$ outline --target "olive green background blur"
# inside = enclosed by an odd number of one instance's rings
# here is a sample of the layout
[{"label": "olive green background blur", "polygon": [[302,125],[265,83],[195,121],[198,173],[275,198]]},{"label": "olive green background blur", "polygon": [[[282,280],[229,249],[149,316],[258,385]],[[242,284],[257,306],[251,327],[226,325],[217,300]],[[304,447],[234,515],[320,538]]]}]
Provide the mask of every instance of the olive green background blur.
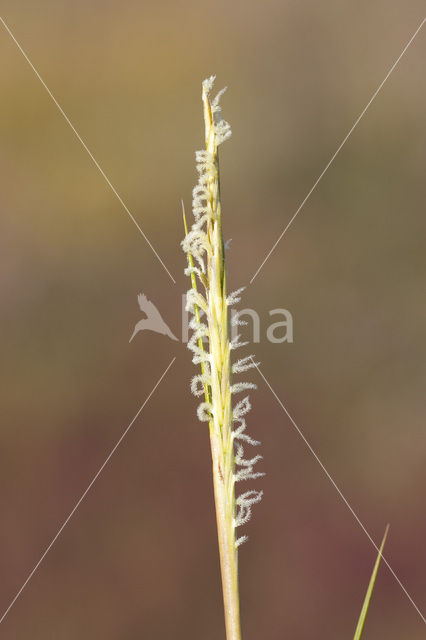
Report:
[{"label": "olive green background blur", "polygon": [[[183,273],[181,196],[189,207],[195,181],[194,150],[202,147],[201,80],[216,72],[218,89],[228,84],[222,108],[234,134],[221,150],[222,196],[225,238],[232,237],[228,266],[231,289],[246,285],[424,16],[422,1],[303,2],[274,0],[235,2],[4,1],[1,14],[173,275],[175,286],[104,180],[4,28],[0,27],[1,313],[0,609],[4,611],[173,357],[171,369],[1,625],[2,639],[219,639],[224,634],[207,428],[197,421],[188,383],[195,371],[185,345],[146,331],[127,342],[140,315],[136,295],[142,291],[153,300],[176,335],[181,331],[181,297],[188,285]],[[388,521],[391,527],[385,555],[421,610],[426,609],[425,418],[426,349],[425,80],[426,31],[424,27],[246,294],[242,303],[260,312],[262,341],[240,354],[257,353],[262,370],[377,543]],[[251,377],[257,384],[248,431],[262,441],[264,498],[244,531],[250,538],[240,551],[242,620],[245,640],[351,639],[376,554],[373,547],[263,381],[254,371]],[[424,623],[387,569],[381,565],[364,639],[423,639]],[[294,317],[294,344],[269,344],[265,338],[269,309],[288,308]]]}]

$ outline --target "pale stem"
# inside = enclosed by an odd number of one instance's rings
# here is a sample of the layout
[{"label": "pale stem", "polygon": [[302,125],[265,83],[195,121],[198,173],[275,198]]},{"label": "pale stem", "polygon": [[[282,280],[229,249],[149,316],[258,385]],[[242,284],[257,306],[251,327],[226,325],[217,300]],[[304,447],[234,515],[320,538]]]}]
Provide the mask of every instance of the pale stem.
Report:
[{"label": "pale stem", "polygon": [[238,563],[237,550],[235,546],[235,535],[232,520],[233,512],[229,513],[229,502],[227,498],[223,475],[221,469],[220,455],[217,450],[218,444],[215,434],[211,431],[211,443],[213,470],[213,478],[217,525],[222,584],[226,635],[227,640],[241,640],[240,610],[239,603],[238,574]]},{"label": "pale stem", "polygon": [[208,294],[212,389],[212,397],[214,408],[214,415],[210,423],[210,434],[213,470],[213,478],[219,549],[226,633],[227,640],[241,640],[241,634],[238,581],[238,556],[235,540],[234,514],[235,508],[234,475],[234,456],[232,434],[231,373],[228,322],[228,312],[226,298],[226,278],[221,219],[219,176],[219,165],[214,126],[209,99],[203,90],[204,113],[206,132],[206,148],[214,160],[215,171],[208,181],[211,208],[214,213],[214,219],[208,226],[208,234],[212,249],[212,254],[208,261],[208,277],[209,289]]}]

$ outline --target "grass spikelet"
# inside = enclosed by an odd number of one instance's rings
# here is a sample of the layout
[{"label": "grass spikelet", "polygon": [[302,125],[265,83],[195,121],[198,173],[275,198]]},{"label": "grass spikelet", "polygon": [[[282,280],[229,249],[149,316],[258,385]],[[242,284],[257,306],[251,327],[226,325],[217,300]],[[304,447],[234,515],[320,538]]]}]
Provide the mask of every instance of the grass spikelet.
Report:
[{"label": "grass spikelet", "polygon": [[196,396],[204,395],[204,401],[198,406],[197,415],[200,420],[209,424],[213,469],[213,479],[227,640],[241,640],[238,582],[238,548],[247,536],[237,538],[236,530],[250,519],[253,505],[260,501],[263,492],[253,489],[235,497],[235,483],[241,480],[257,479],[264,473],[254,472],[254,466],[262,457],[258,455],[245,459],[241,441],[251,445],[260,444],[247,434],[245,416],[251,407],[248,395],[233,406],[233,395],[256,387],[250,382],[232,383],[232,373],[243,373],[253,366],[251,356],[240,359],[232,366],[231,351],[245,344],[240,342],[238,337],[230,341],[229,307],[240,301],[241,289],[227,295],[226,280],[225,249],[222,232],[218,147],[232,135],[230,125],[222,118],[220,102],[224,89],[212,99],[211,93],[215,79],[213,75],[202,83],[202,95],[205,129],[205,149],[195,152],[198,183],[194,188],[192,206],[194,221],[189,231],[184,211],[185,239],[181,242],[189,263],[185,272],[192,280],[187,296],[187,308],[193,315],[189,326],[193,332],[188,344],[193,353],[193,363],[201,365],[201,374],[192,378],[191,389]]}]

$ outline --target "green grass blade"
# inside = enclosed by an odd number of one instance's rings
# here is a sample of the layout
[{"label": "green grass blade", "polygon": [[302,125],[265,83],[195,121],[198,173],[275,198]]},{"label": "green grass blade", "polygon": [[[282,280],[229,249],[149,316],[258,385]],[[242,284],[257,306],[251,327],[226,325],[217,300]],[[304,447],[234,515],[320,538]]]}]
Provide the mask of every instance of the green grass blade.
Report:
[{"label": "green grass blade", "polygon": [[389,529],[389,525],[387,525],[386,528],[378,556],[377,557],[366,594],[354,636],[354,640],[360,640],[362,633],[368,609],[377,574],[383,550]]},{"label": "green grass blade", "polygon": [[[182,199],[181,201],[185,234],[186,236],[188,233],[188,229],[185,210],[184,203]],[[190,277],[191,281],[191,285],[194,290],[197,291],[197,283],[195,273],[192,272]],[[210,390],[207,384],[203,384],[204,388],[206,402],[210,402]],[[194,303],[194,314],[196,318],[198,324],[200,324],[200,312],[198,306]],[[193,268],[194,264],[192,256],[190,252],[187,252],[188,265]],[[204,346],[203,342],[201,338],[199,338],[198,341],[199,350],[204,351]],[[204,363],[201,363],[201,368],[202,374],[206,374],[206,371]]]}]

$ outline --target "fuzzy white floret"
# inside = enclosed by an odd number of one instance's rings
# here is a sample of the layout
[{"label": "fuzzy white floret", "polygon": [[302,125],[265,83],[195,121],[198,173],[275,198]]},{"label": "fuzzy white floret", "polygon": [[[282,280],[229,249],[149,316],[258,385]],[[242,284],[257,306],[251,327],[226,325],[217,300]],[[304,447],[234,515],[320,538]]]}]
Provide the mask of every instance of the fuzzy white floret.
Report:
[{"label": "fuzzy white floret", "polygon": [[[189,328],[194,331],[197,335],[197,337],[205,336],[209,337],[209,331],[208,327],[204,322],[198,321],[197,316],[193,315],[189,323]],[[200,310],[200,316],[205,315],[203,310]]]},{"label": "fuzzy white floret", "polygon": [[263,472],[254,472],[254,466],[258,461],[262,459],[262,455],[257,455],[250,459],[244,459],[244,450],[242,446],[238,444],[235,456],[235,463],[239,466],[244,468],[238,470],[234,475],[234,481],[237,482],[243,480],[256,479],[265,475]]},{"label": "fuzzy white floret", "polygon": [[231,316],[231,326],[241,326],[248,325],[248,322],[243,320],[240,320],[239,318],[239,314],[237,313],[232,313]]},{"label": "fuzzy white floret", "polygon": [[208,307],[206,299],[197,291],[193,289],[189,289],[187,293],[186,304],[186,311],[192,311],[195,304],[207,314]]},{"label": "fuzzy white floret", "polygon": [[211,381],[210,376],[201,374],[193,377],[191,381],[191,391],[197,398],[203,395],[205,391],[205,385],[210,385]]},{"label": "fuzzy white floret", "polygon": [[245,415],[250,411],[251,407],[250,401],[248,396],[247,396],[237,403],[237,404],[233,409],[233,420],[238,419]]},{"label": "fuzzy white floret", "polygon": [[231,137],[232,133],[229,123],[224,120],[221,120],[215,124],[215,128],[216,142],[218,146],[224,142]]},{"label": "fuzzy white floret", "polygon": [[242,544],[248,540],[248,538],[247,534],[236,539],[235,543],[235,547],[237,548]]},{"label": "fuzzy white floret", "polygon": [[250,389],[257,389],[257,385],[253,383],[245,382],[239,382],[232,385],[230,390],[232,395],[233,394],[239,393],[241,392]]},{"label": "fuzzy white floret", "polygon": [[199,268],[194,265],[195,266],[188,266],[184,271],[185,275],[189,276],[193,273],[198,277],[201,279],[202,277],[203,272]]},{"label": "fuzzy white floret", "polygon": [[230,306],[237,303],[241,301],[241,299],[240,295],[246,288],[247,287],[242,287],[233,292],[230,293],[226,299],[226,302],[228,306]]},{"label": "fuzzy white floret", "polygon": [[199,184],[202,185],[206,183],[207,178],[212,178],[217,177],[217,169],[215,164],[213,155],[209,151],[205,150],[198,150],[195,152],[196,162],[196,169],[200,175],[199,176]]},{"label": "fuzzy white floret", "polygon": [[241,336],[239,335],[237,335],[230,343],[230,350],[234,350],[241,347],[245,346],[249,344],[247,341],[241,342],[240,341]]},{"label": "fuzzy white floret", "polygon": [[242,446],[238,444],[237,451],[235,457],[235,463],[241,466],[252,467],[257,462],[262,459],[262,455],[257,455],[250,459],[245,459],[244,456],[244,450]]},{"label": "fuzzy white floret", "polygon": [[203,350],[201,350],[198,346],[194,347],[194,348],[190,347],[194,354],[192,360],[193,364],[209,364],[211,359],[209,353]]},{"label": "fuzzy white floret", "polygon": [[220,99],[227,89],[227,87],[224,87],[217,93],[211,104],[212,109],[212,113],[217,113],[221,111],[220,100]]},{"label": "fuzzy white floret", "polygon": [[197,411],[197,415],[200,421],[205,422],[209,422],[212,417],[212,415],[213,409],[211,404],[207,402],[203,402],[198,406]]},{"label": "fuzzy white floret", "polygon": [[210,93],[215,81],[216,77],[215,75],[212,75],[206,79],[202,82],[202,85],[203,89],[208,97]]},{"label": "fuzzy white floret", "polygon": [[234,522],[235,527],[238,527],[246,523],[250,520],[252,510],[252,506],[257,503],[262,499],[263,491],[251,490],[242,494],[236,498],[236,503],[238,507],[237,513]]},{"label": "fuzzy white floret", "polygon": [[252,355],[240,359],[232,365],[232,373],[236,374],[237,373],[242,373],[246,371],[259,365],[261,363],[257,363],[253,361],[254,356]]},{"label": "fuzzy white floret", "polygon": [[233,477],[235,483],[240,481],[257,479],[264,476],[266,474],[263,472],[254,472],[253,467],[249,466],[238,470]]},{"label": "fuzzy white floret", "polygon": [[194,225],[185,237],[181,243],[181,245],[186,254],[190,254],[198,263],[203,273],[206,273],[204,257],[205,254],[209,255],[211,252],[211,248],[209,243],[207,234],[202,229],[198,228]]},{"label": "fuzzy white floret", "polygon": [[233,429],[232,436],[234,440],[242,440],[253,446],[257,446],[257,445],[261,444],[260,441],[255,440],[248,435],[245,431],[246,427],[246,422],[244,418],[240,418],[236,419],[234,417],[234,424],[239,423],[238,427]]}]

